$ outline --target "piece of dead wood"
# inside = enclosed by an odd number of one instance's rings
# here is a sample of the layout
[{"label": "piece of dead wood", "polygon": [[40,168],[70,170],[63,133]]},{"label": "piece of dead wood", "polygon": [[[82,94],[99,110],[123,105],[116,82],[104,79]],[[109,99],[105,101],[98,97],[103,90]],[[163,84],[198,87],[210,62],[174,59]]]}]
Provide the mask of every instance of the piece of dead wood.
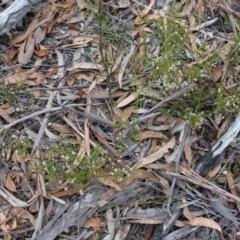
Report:
[{"label": "piece of dead wood", "polygon": [[0,14],[0,35],[2,35],[6,33],[9,34],[10,30],[14,27],[16,26],[16,25],[26,14],[34,9],[39,8],[39,4],[42,8],[43,4],[40,3],[47,3],[47,1],[43,0],[30,0],[32,1],[26,0],[21,0],[17,1],[14,1],[11,6],[1,13]]},{"label": "piece of dead wood", "polygon": [[187,227],[184,227],[173,232],[169,234],[165,237],[162,239],[165,240],[181,239],[182,239],[191,233],[197,230],[200,227],[185,226]]},{"label": "piece of dead wood", "polygon": [[[190,130],[190,127],[188,123],[185,123],[184,129],[182,131],[180,137],[181,138],[180,140],[181,142],[179,146],[178,151],[175,157],[175,173],[177,173],[179,169],[180,160],[183,152],[184,151],[184,147],[186,143]],[[170,198],[169,196],[168,201],[167,208],[170,213],[170,205],[172,201],[173,195],[174,195],[173,193],[176,181],[176,177],[174,177],[171,185],[170,194]]]},{"label": "piece of dead wood", "polygon": [[169,220],[165,221],[164,223],[157,226],[154,231],[152,236],[151,240],[156,240],[161,239],[167,235],[170,231],[174,225],[179,216],[181,215],[182,211],[181,209],[177,209],[172,215]]},{"label": "piece of dead wood", "polygon": [[169,173],[167,174],[175,176],[178,178],[191,183],[195,185],[195,187],[202,187],[207,189],[222,197],[228,198],[233,200],[237,202],[238,203],[240,203],[240,198],[234,195],[219,187],[215,184],[214,183],[209,181],[202,177],[198,174],[192,170],[186,168],[182,166],[180,168],[181,172],[185,175],[182,175],[178,173]]},{"label": "piece of dead wood", "polygon": [[[98,207],[93,208],[84,206],[83,205],[80,200],[80,202],[76,202],[73,206],[72,209],[65,213],[59,219],[60,215],[58,218],[54,217],[54,221],[50,220],[51,224],[46,225],[38,234],[36,239],[39,240],[53,240],[65,230],[74,225],[76,225],[80,228],[90,216],[92,216],[94,213],[98,208]],[[99,189],[89,193],[85,196],[84,200],[88,203],[92,203],[98,200],[100,196],[103,192],[104,191],[103,189]]]},{"label": "piece of dead wood", "polygon": [[238,113],[237,117],[228,130],[218,141],[202,158],[198,161],[195,167],[195,171],[200,175],[202,176],[206,176],[208,172],[212,170],[214,168],[219,165],[223,162],[224,158],[217,158],[231,142],[235,139],[238,134],[240,130],[240,113]]}]

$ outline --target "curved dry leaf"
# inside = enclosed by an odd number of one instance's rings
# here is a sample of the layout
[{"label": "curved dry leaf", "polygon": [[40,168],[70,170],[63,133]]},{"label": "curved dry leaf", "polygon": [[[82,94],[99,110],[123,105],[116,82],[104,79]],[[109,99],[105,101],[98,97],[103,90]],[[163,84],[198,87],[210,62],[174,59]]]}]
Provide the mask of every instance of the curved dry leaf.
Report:
[{"label": "curved dry leaf", "polygon": [[165,116],[161,116],[159,117],[158,117],[154,120],[161,122],[163,122],[165,124],[170,124],[174,122],[176,124],[178,124],[185,121],[181,119],[176,117]]},{"label": "curved dry leaf", "polygon": [[74,84],[76,80],[74,76],[69,76],[67,80],[67,81],[68,86],[73,86],[73,84]]},{"label": "curved dry leaf", "polygon": [[9,42],[11,45],[16,45],[14,44],[19,43],[26,39],[36,28],[36,27],[39,23],[39,17],[40,17],[42,13],[40,10],[29,25],[27,29],[27,31],[26,31],[21,35],[19,35],[11,39]]},{"label": "curved dry leaf", "polygon": [[47,127],[46,127],[44,131],[45,133],[48,137],[48,138],[53,139],[59,139],[59,136],[56,135],[50,131],[49,131]]},{"label": "curved dry leaf", "polygon": [[23,208],[19,207],[14,207],[16,208],[11,208],[10,212],[12,215],[16,215],[18,217],[22,219],[28,219],[31,223],[34,227],[35,226],[36,220],[35,220],[33,215],[29,212]]},{"label": "curved dry leaf", "polygon": [[217,140],[221,138],[221,137],[224,133],[229,125],[230,125],[231,121],[230,118],[227,118],[222,124],[220,128],[219,129],[217,136]]},{"label": "curved dry leaf", "polygon": [[[192,215],[189,210],[188,207],[184,207],[183,211],[183,215],[189,220],[193,219],[194,218],[196,217]],[[184,196],[180,197],[182,198],[182,202],[184,203],[188,203],[187,202]]]},{"label": "curved dry leaf", "polygon": [[[106,177],[98,177],[98,181],[105,185],[110,186],[114,188],[118,191],[120,191],[123,189],[119,186],[120,185],[115,182],[117,182],[116,178],[112,177],[113,176],[110,176]],[[107,173],[106,176],[108,175]]]},{"label": "curved dry leaf", "polygon": [[35,45],[40,44],[44,39],[46,35],[47,28],[47,24],[45,22],[44,24],[38,27],[34,33],[34,41]]},{"label": "curved dry leaf", "polygon": [[153,162],[163,157],[164,154],[169,152],[170,149],[174,149],[173,148],[175,145],[176,141],[175,137],[172,137],[169,142],[168,142],[162,147],[152,154],[143,159],[138,163],[137,163],[132,167],[135,168],[140,168]]},{"label": "curved dry leaf", "polygon": [[124,122],[128,120],[128,119],[131,115],[134,109],[134,106],[129,106],[131,107],[128,107],[122,111],[121,115],[120,116],[121,120]]},{"label": "curved dry leaf", "polygon": [[80,145],[80,147],[75,159],[73,163],[73,164],[76,168],[81,162],[84,157],[86,152],[85,149],[85,140],[83,139]]},{"label": "curved dry leaf", "polygon": [[150,4],[147,6],[146,7],[142,12],[143,17],[144,16],[148,14],[152,8],[155,3],[155,0],[150,0]]},{"label": "curved dry leaf", "polygon": [[33,54],[34,50],[34,38],[33,40],[32,36],[29,36],[22,44],[19,49],[18,59],[19,63],[23,64],[27,64],[30,60]]},{"label": "curved dry leaf", "polygon": [[145,16],[149,13],[152,8],[152,7],[155,3],[155,0],[150,0],[150,1],[149,5],[144,8],[146,9],[143,9],[140,13],[139,10],[132,8],[131,9],[133,13],[137,16],[134,23],[137,25],[141,24],[143,20],[142,20],[144,16]]},{"label": "curved dry leaf", "polygon": [[76,64],[71,68],[70,68],[66,70],[71,71],[75,69],[88,70],[104,70],[104,67],[102,65],[90,62],[81,62]]},{"label": "curved dry leaf", "polygon": [[222,76],[224,67],[224,65],[220,65],[216,67],[213,69],[213,77],[212,75],[213,82],[217,82]]},{"label": "curved dry leaf", "polygon": [[47,56],[49,52],[49,50],[47,49],[40,49],[38,50],[34,50],[34,52],[37,56],[42,57]]},{"label": "curved dry leaf", "polygon": [[99,217],[92,217],[88,219],[84,224],[84,225],[88,227],[92,227],[95,231],[100,231],[100,230],[102,226],[101,218]]},{"label": "curved dry leaf", "polygon": [[158,138],[162,139],[162,138],[166,140],[169,140],[169,138],[163,134],[159,132],[153,131],[145,131],[140,133],[136,136],[136,140],[142,140],[152,138]]},{"label": "curved dry leaf", "polygon": [[175,145],[173,149],[175,150],[169,155],[169,154],[164,155],[164,158],[167,163],[174,162],[178,155],[180,150],[180,145]]},{"label": "curved dry leaf", "polygon": [[7,111],[3,109],[0,107],[0,116],[9,123],[12,123],[16,121],[17,120],[13,118],[8,115]]},{"label": "curved dry leaf", "polygon": [[136,92],[131,94],[117,105],[117,108],[123,107],[127,105],[133,101],[139,96],[139,92]]},{"label": "curved dry leaf", "polygon": [[62,8],[71,8],[76,2],[76,0],[69,0],[65,1],[68,3],[66,5],[64,1],[64,3],[59,1],[57,2],[56,0],[56,2],[51,0],[51,3],[55,6]]},{"label": "curved dry leaf", "polygon": [[63,205],[67,203],[63,200],[59,198],[52,195],[47,194],[46,196],[51,199],[53,199],[57,202]]},{"label": "curved dry leaf", "polygon": [[[63,66],[64,64],[64,59],[62,53],[57,49],[55,49],[56,55],[57,53],[58,61],[58,66]],[[60,80],[64,75],[65,73],[65,71],[64,67],[59,67],[58,70],[57,75]]]},{"label": "curved dry leaf", "polygon": [[11,178],[9,174],[8,173],[6,179],[5,183],[5,187],[9,190],[13,192],[17,192],[16,189],[15,183],[14,182]]},{"label": "curved dry leaf", "polygon": [[[235,182],[234,181],[232,174],[230,170],[228,170],[227,175],[226,173],[228,185],[230,190],[233,195],[238,197],[239,194],[238,194]],[[236,201],[236,204],[239,211],[240,211],[240,203]]]},{"label": "curved dry leaf", "polygon": [[49,123],[48,125],[53,129],[58,132],[61,133],[67,134],[71,134],[73,131],[72,129],[63,125],[55,123]]},{"label": "curved dry leaf", "polygon": [[184,151],[186,159],[188,163],[188,166],[191,166],[192,160],[192,151],[190,145],[187,143],[184,147]]},{"label": "curved dry leaf", "polygon": [[[10,231],[10,226],[6,224],[6,217],[2,211],[0,211],[0,220],[1,224],[0,227],[3,233],[6,233]],[[8,240],[12,239],[11,238],[11,236],[9,235],[4,235],[7,236],[3,239]]]},{"label": "curved dry leaf", "polygon": [[222,233],[222,229],[221,229],[220,225],[213,220],[207,218],[201,217],[197,217],[192,219],[191,219],[187,222],[192,226],[200,226],[212,228],[217,230],[221,233]]},{"label": "curved dry leaf", "polygon": [[155,183],[159,183],[158,179],[151,173],[149,171],[142,169],[134,169],[136,170],[132,171],[130,175],[126,180],[122,181],[120,185],[124,188],[125,187],[132,183],[135,179],[148,179]]}]

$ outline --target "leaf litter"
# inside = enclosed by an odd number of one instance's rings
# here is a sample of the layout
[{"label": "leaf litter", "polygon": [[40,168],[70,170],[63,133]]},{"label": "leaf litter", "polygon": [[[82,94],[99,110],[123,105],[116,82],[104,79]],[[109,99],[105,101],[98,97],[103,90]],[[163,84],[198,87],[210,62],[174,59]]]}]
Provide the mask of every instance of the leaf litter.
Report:
[{"label": "leaf litter", "polygon": [[[238,32],[239,9],[236,2],[208,1],[157,1],[100,1],[93,4],[89,1],[65,1],[50,1],[47,7],[37,13],[35,17],[27,16],[29,24],[17,29],[17,34],[8,41],[1,52],[0,107],[1,155],[0,214],[1,236],[5,239],[21,238],[26,239],[152,239],[235,239],[239,232],[239,183],[237,162],[239,151],[237,141],[228,148],[224,163],[218,165],[204,177],[193,171],[195,164],[228,129],[232,121],[230,117],[215,116],[215,121],[205,117],[200,127],[189,129],[188,121],[177,111],[171,115],[165,110],[177,103],[184,106],[182,99],[202,86],[198,78],[191,82],[183,72],[210,61],[218,52],[217,65],[212,66],[212,73],[201,72],[213,89],[220,83],[230,95],[237,84],[238,65],[230,69],[234,49],[230,38]],[[177,64],[154,80],[154,62],[164,58],[162,54],[164,43],[171,40],[169,35],[172,10],[177,10],[174,24],[185,27],[187,37],[181,50],[185,55],[180,69]],[[76,178],[81,175],[97,146],[101,146],[101,150],[89,165],[87,171],[92,176],[77,184],[61,172],[57,173],[58,167],[68,174],[77,173]],[[164,35],[155,35],[155,21],[163,21]],[[62,153],[74,145],[71,155],[72,167],[65,163],[69,158]],[[180,70],[174,77],[177,82],[168,82],[167,77],[176,69]],[[199,54],[207,38],[205,56]],[[46,162],[53,158],[54,166]],[[47,177],[54,172],[54,180]],[[62,151],[58,144],[65,146]],[[99,166],[92,167],[93,162]],[[228,163],[231,159],[232,168]]]}]

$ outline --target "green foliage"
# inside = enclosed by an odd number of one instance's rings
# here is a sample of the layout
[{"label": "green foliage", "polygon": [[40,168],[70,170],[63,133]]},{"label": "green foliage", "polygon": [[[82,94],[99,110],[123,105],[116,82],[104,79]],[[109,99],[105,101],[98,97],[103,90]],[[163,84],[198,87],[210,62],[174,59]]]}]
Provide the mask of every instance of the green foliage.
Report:
[{"label": "green foliage", "polygon": [[15,108],[19,107],[18,98],[16,97],[23,88],[22,86],[17,86],[14,84],[0,84],[0,95],[1,97],[0,104],[4,104],[7,103],[14,107]]},{"label": "green foliage", "polygon": [[[197,82],[197,87],[191,91],[189,91],[179,98],[170,102],[167,107],[160,109],[166,114],[173,116],[177,116],[188,120],[193,128],[199,127],[203,119],[214,114],[219,114],[225,112],[227,107],[227,113],[235,113],[239,111],[239,87],[235,87],[229,91],[223,86],[223,82],[215,84],[212,79],[214,69],[218,64],[222,64],[222,52],[226,52],[223,54],[230,59],[228,72],[236,77],[234,82],[238,82],[235,65],[240,62],[239,53],[240,49],[239,44],[240,38],[237,34],[228,44],[230,49],[226,49],[226,43],[222,42],[217,51],[209,52],[210,45],[207,41],[197,45],[197,49],[193,49],[192,45],[189,40],[188,34],[184,22],[179,20],[173,14],[159,20],[152,20],[151,27],[152,32],[146,33],[144,37],[147,39],[158,39],[159,56],[155,56],[148,46],[146,40],[145,53],[141,60],[143,65],[147,71],[151,72],[151,78],[143,84],[146,91],[154,88],[159,90],[159,96],[163,99],[187,85],[193,82]],[[153,106],[160,101],[152,97]]]}]

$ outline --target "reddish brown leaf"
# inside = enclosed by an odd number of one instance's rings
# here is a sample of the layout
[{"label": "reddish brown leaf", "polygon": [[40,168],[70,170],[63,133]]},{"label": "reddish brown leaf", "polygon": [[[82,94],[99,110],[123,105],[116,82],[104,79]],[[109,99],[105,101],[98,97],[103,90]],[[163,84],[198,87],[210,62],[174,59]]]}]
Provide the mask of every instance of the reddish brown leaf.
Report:
[{"label": "reddish brown leaf", "polygon": [[131,106],[127,108],[123,110],[123,111],[120,117],[121,118],[123,122],[127,121],[128,119],[131,115],[134,109],[134,108],[135,107]]},{"label": "reddish brown leaf", "polygon": [[52,128],[56,131],[60,133],[68,134],[73,132],[72,129],[63,125],[55,123],[49,123],[49,127],[50,125],[51,127]]},{"label": "reddish brown leaf", "polygon": [[5,187],[11,191],[16,192],[16,187],[14,182],[11,178],[9,174],[7,174],[5,185]]},{"label": "reddish brown leaf", "polygon": [[100,231],[102,226],[101,219],[100,217],[94,217],[90,218],[83,224],[88,227],[92,227],[95,231]]},{"label": "reddish brown leaf", "polygon": [[213,71],[213,75],[212,78],[214,82],[216,82],[222,77],[224,65],[220,65],[216,67],[215,67]]},{"label": "reddish brown leaf", "polygon": [[82,88],[80,89],[79,89],[78,93],[79,97],[76,101],[76,103],[80,103],[82,99],[84,92]]},{"label": "reddish brown leaf", "polygon": [[40,49],[38,50],[34,50],[34,52],[37,56],[42,57],[47,56],[49,52],[49,50],[47,49]]}]

